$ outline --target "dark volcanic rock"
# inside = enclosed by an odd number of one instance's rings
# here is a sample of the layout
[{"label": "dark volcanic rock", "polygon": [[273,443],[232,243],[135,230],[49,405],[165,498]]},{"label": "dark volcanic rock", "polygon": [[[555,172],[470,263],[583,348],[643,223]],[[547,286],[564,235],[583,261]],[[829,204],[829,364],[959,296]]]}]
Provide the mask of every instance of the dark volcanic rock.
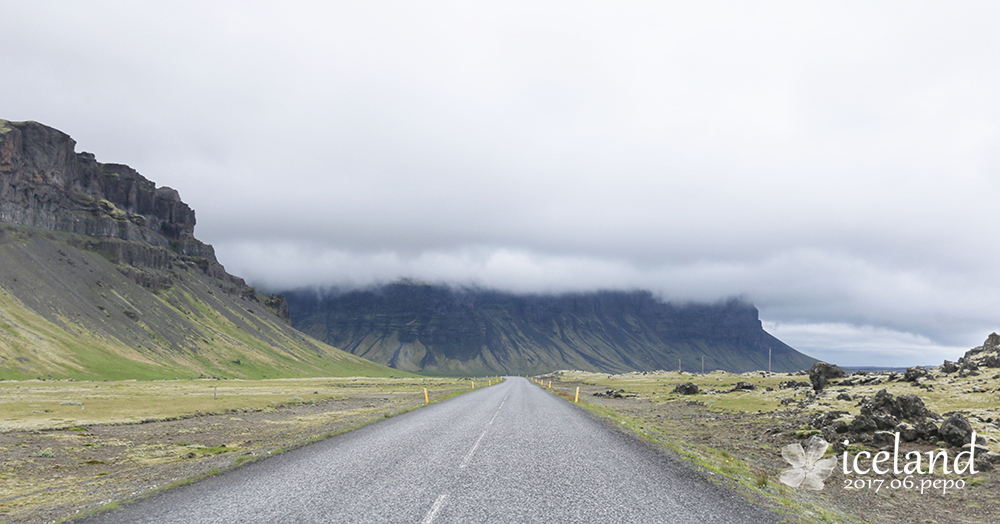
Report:
[{"label": "dark volcanic rock", "polygon": [[954,362],[948,360],[944,360],[942,367],[942,372],[947,374],[956,372],[959,370],[959,366]]},{"label": "dark volcanic rock", "polygon": [[863,415],[859,415],[853,419],[849,425],[849,431],[852,433],[863,433],[877,430],[878,426],[875,420],[871,416]]},{"label": "dark volcanic rock", "polygon": [[827,384],[830,379],[837,378],[841,378],[846,376],[842,369],[836,365],[823,362],[818,362],[813,364],[809,372],[809,376],[812,386],[815,391],[821,391]]},{"label": "dark volcanic rock", "polygon": [[831,425],[843,416],[849,413],[845,411],[831,411],[829,412],[821,413],[814,415],[810,421],[811,426],[817,429],[823,429]]},{"label": "dark volcanic rock", "polygon": [[693,383],[689,382],[687,383],[679,384],[674,388],[673,393],[676,393],[684,395],[689,395],[698,394],[699,390],[698,386]]},{"label": "dark volcanic rock", "polygon": [[[937,416],[928,410],[921,399],[915,395],[903,395],[895,398],[885,390],[881,390],[873,398],[864,400],[861,404],[860,414],[852,421],[848,428],[851,433],[863,433],[875,431],[898,431],[905,434],[902,438],[906,440],[914,440],[919,437],[929,439],[935,438],[937,433],[937,427],[925,419]],[[903,419],[911,421],[915,426],[900,423]]]},{"label": "dark volcanic rock", "polygon": [[940,438],[955,447],[960,447],[971,442],[971,438],[972,428],[965,416],[959,413],[952,413],[941,425],[938,431]]},{"label": "dark volcanic rock", "polygon": [[920,378],[928,376],[929,372],[922,366],[917,366],[908,368],[904,376],[904,381],[913,382]]},{"label": "dark volcanic rock", "polygon": [[933,422],[928,420],[921,423],[916,426],[916,431],[918,437],[927,441],[936,441],[939,435],[939,427]]},{"label": "dark volcanic rock", "polygon": [[900,434],[901,440],[905,442],[912,442],[918,439],[918,432],[916,428],[908,424],[900,424],[894,430]]},{"label": "dark volcanic rock", "polygon": [[910,394],[904,394],[896,398],[896,406],[899,412],[899,416],[905,419],[913,421],[920,421],[931,415],[931,414],[920,397]]}]

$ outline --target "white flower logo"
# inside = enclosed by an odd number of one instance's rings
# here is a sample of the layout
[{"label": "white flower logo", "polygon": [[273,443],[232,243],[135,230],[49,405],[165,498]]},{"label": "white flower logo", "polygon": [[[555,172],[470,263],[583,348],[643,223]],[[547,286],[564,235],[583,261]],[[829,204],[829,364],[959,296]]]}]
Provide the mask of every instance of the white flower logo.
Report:
[{"label": "white flower logo", "polygon": [[824,486],[824,480],[830,476],[836,464],[836,455],[822,459],[828,447],[828,443],[821,437],[814,435],[806,443],[805,450],[800,443],[789,444],[782,448],[782,457],[793,467],[782,472],[779,479],[781,483],[794,488],[800,487],[812,490],[822,490]]}]

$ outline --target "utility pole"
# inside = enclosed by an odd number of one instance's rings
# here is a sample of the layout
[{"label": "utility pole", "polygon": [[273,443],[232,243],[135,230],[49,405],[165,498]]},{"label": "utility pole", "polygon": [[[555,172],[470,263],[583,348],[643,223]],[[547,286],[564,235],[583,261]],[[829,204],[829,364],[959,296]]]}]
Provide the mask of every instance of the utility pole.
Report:
[{"label": "utility pole", "polygon": [[702,355],[701,360],[701,373],[703,374],[705,373],[704,368],[704,355]]},{"label": "utility pole", "polygon": [[768,373],[770,376],[772,372],[771,369],[772,369],[771,360],[772,349],[770,347],[769,349],[769,360]]},{"label": "utility pole", "polygon": [[681,363],[681,358],[678,358],[678,371],[679,373],[682,372]]}]

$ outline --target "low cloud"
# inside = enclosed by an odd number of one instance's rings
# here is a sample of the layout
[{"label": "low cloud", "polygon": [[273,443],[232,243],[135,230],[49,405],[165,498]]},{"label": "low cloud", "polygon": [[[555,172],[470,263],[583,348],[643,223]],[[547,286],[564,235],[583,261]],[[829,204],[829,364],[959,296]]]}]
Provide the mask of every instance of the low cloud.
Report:
[{"label": "low cloud", "polygon": [[915,365],[940,365],[945,359],[955,361],[967,351],[970,347],[941,345],[924,336],[867,325],[859,326],[840,323],[810,324],[788,324],[764,321],[763,326],[766,331],[799,350],[821,360],[844,366],[868,366],[907,367]]},{"label": "low cloud", "polygon": [[[1000,8],[991,4],[725,4],[699,3],[644,6],[519,2],[458,5],[300,2],[290,4],[96,1],[85,4],[7,3],[0,40],[0,67],[11,80],[1,87],[0,118],[43,121],[68,133],[101,161],[127,163],[158,184],[172,186],[198,213],[198,237],[215,245],[222,263],[261,288],[277,290],[303,286],[361,286],[404,278],[532,292],[644,287],[672,300],[708,300],[742,295],[760,307],[761,315],[814,353],[844,351],[856,365],[897,356],[903,366],[957,347],[972,347],[999,327],[1000,287],[993,195],[1000,195],[1000,46],[991,45]],[[883,331],[899,343],[860,343],[866,334],[883,341]],[[841,329],[791,330],[785,326],[847,326]]]}]

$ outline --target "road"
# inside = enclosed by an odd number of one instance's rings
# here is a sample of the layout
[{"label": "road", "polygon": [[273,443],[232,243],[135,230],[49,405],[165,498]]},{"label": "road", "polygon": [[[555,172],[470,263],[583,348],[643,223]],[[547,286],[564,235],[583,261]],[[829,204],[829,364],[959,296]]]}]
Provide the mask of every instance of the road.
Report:
[{"label": "road", "polygon": [[782,520],[713,485],[678,461],[631,436],[615,431],[575,406],[545,391],[526,379],[516,378],[416,410],[120,508],[76,522],[89,523],[417,523],[421,524],[476,523],[774,523]]}]

